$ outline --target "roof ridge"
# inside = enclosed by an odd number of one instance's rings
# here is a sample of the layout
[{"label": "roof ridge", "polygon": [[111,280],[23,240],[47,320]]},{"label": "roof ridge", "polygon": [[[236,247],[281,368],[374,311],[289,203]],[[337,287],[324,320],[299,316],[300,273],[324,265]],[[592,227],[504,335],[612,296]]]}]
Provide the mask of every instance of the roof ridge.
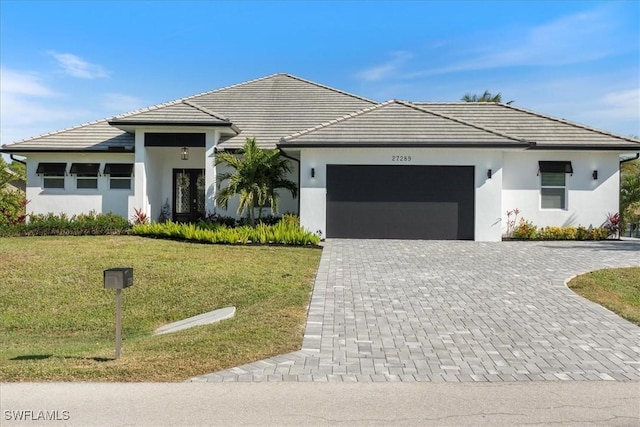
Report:
[{"label": "roof ridge", "polygon": [[304,82],[310,84],[342,94],[358,99],[366,101],[378,106],[379,102],[351,93],[323,84],[306,79],[291,74],[285,73],[280,73],[272,76],[282,75]]},{"label": "roof ridge", "polygon": [[423,104],[427,105],[432,104],[437,104],[458,105],[481,104],[486,104],[490,105],[495,104],[500,104],[496,102],[484,102],[486,101],[479,102],[457,101],[412,101],[410,102],[417,105],[421,105]]},{"label": "roof ridge", "polygon": [[379,103],[369,107],[359,110],[353,112],[320,124],[294,133],[281,138],[280,141],[286,141],[312,132],[335,124],[342,122],[351,118],[356,117],[390,104],[394,102],[394,100],[389,100],[382,103]]},{"label": "roof ridge", "polygon": [[229,119],[202,106],[192,101],[188,100],[185,100],[181,102],[196,109],[202,112],[212,116],[217,119],[225,121],[229,121]]},{"label": "roof ridge", "polygon": [[496,105],[506,108],[509,108],[529,114],[561,123],[582,129],[598,133],[599,134],[624,140],[629,142],[640,143],[640,139],[633,138],[620,135],[612,132],[608,132],[585,125],[580,123],[572,122],[568,120],[547,115],[523,108],[524,107],[517,107],[510,104],[500,103],[496,103]]},{"label": "roof ridge", "polygon": [[531,141],[513,136],[505,133],[470,122],[444,114],[436,112],[410,102],[406,101],[397,101],[400,103],[409,107],[425,112],[432,114],[439,117],[472,127],[487,132],[494,134],[498,136],[520,142],[525,142],[530,143]]},{"label": "roof ridge", "polygon": [[[109,118],[104,118],[65,128],[58,130],[47,132],[31,137],[25,138],[15,141],[8,143],[2,144],[0,147],[7,147],[16,144],[29,141],[36,139],[54,135],[64,132],[73,130],[92,125],[98,124],[102,122],[108,123]],[[123,134],[128,132],[122,131]]]},{"label": "roof ridge", "polygon": [[281,74],[273,74],[230,85],[224,87],[211,90],[184,97],[142,108],[114,116],[107,120],[113,120],[122,118],[137,114],[154,110],[188,101],[194,98],[206,95],[239,86],[274,77]]}]

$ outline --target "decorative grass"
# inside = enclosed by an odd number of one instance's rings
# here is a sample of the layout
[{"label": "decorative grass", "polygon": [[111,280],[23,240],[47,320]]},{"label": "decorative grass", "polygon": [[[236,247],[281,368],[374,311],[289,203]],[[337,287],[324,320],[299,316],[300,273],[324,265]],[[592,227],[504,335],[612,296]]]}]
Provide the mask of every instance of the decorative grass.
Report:
[{"label": "decorative grass", "polygon": [[578,294],[605,307],[626,319],[640,326],[640,267],[634,267],[632,268],[605,269],[581,275],[571,280],[568,284],[569,288]]},{"label": "decorative grass", "polygon": [[297,223],[281,221],[274,225],[258,224],[254,227],[248,226],[242,226],[231,228],[224,225],[214,224],[190,224],[169,222],[163,223],[140,224],[133,226],[133,233],[141,236],[170,239],[186,240],[200,243],[219,244],[257,244],[288,245],[317,245],[320,241],[320,237],[301,228]]},{"label": "decorative grass", "polygon": [[[29,237],[0,239],[0,355],[0,381],[177,381],[299,349],[301,344],[309,298],[320,255],[318,249],[262,246],[215,246],[165,240],[144,239],[136,236],[84,236],[80,237]],[[134,267],[134,286],[123,290],[123,350],[120,360],[114,360],[115,291],[103,289],[103,270],[114,267]],[[165,324],[227,306],[236,306],[237,312],[233,319],[166,335],[152,336],[154,329]]]}]

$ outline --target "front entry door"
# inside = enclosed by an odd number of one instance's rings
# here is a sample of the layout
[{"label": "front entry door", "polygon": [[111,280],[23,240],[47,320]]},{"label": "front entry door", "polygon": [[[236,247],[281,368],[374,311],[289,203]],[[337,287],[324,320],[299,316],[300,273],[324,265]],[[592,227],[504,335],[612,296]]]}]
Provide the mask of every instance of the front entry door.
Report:
[{"label": "front entry door", "polygon": [[205,217],[205,180],[204,171],[200,169],[173,169],[173,220],[177,222],[195,222]]}]

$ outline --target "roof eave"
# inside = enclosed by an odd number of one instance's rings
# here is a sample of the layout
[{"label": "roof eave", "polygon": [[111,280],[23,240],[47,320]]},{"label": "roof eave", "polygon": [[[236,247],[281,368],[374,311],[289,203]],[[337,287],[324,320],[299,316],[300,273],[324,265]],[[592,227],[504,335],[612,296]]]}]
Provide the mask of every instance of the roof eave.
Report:
[{"label": "roof eave", "polygon": [[574,151],[578,150],[583,151],[627,151],[636,152],[640,151],[640,144],[634,147],[628,144],[587,144],[541,144],[532,144],[530,148],[532,150],[565,150]]},{"label": "roof eave", "polygon": [[503,142],[481,143],[452,142],[444,143],[440,142],[436,143],[417,143],[413,142],[401,143],[331,143],[317,142],[301,143],[282,141],[277,144],[278,147],[289,148],[399,148],[467,148],[479,148],[483,149],[490,148],[517,148],[515,149],[529,148],[531,144],[524,142]]},{"label": "roof eave", "polygon": [[211,122],[205,121],[196,121],[198,122],[190,121],[140,121],[126,120],[122,121],[118,120],[108,121],[109,125],[121,128],[118,126],[185,126],[208,127],[233,127],[232,122],[225,122],[215,121]]},{"label": "roof eave", "polygon": [[82,149],[52,148],[20,148],[16,147],[15,149],[9,148],[5,146],[0,147],[0,152],[5,153],[17,154],[26,153],[84,153],[88,152],[116,154],[129,153],[134,153],[135,151],[134,147],[112,148],[101,148],[97,149],[92,147]]}]

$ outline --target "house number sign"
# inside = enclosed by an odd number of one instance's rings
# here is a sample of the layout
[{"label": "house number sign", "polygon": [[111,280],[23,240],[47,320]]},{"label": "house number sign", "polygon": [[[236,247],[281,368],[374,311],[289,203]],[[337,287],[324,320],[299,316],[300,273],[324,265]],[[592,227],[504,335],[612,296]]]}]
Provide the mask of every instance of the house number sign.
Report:
[{"label": "house number sign", "polygon": [[411,162],[412,159],[411,156],[405,155],[392,155],[392,162]]}]

